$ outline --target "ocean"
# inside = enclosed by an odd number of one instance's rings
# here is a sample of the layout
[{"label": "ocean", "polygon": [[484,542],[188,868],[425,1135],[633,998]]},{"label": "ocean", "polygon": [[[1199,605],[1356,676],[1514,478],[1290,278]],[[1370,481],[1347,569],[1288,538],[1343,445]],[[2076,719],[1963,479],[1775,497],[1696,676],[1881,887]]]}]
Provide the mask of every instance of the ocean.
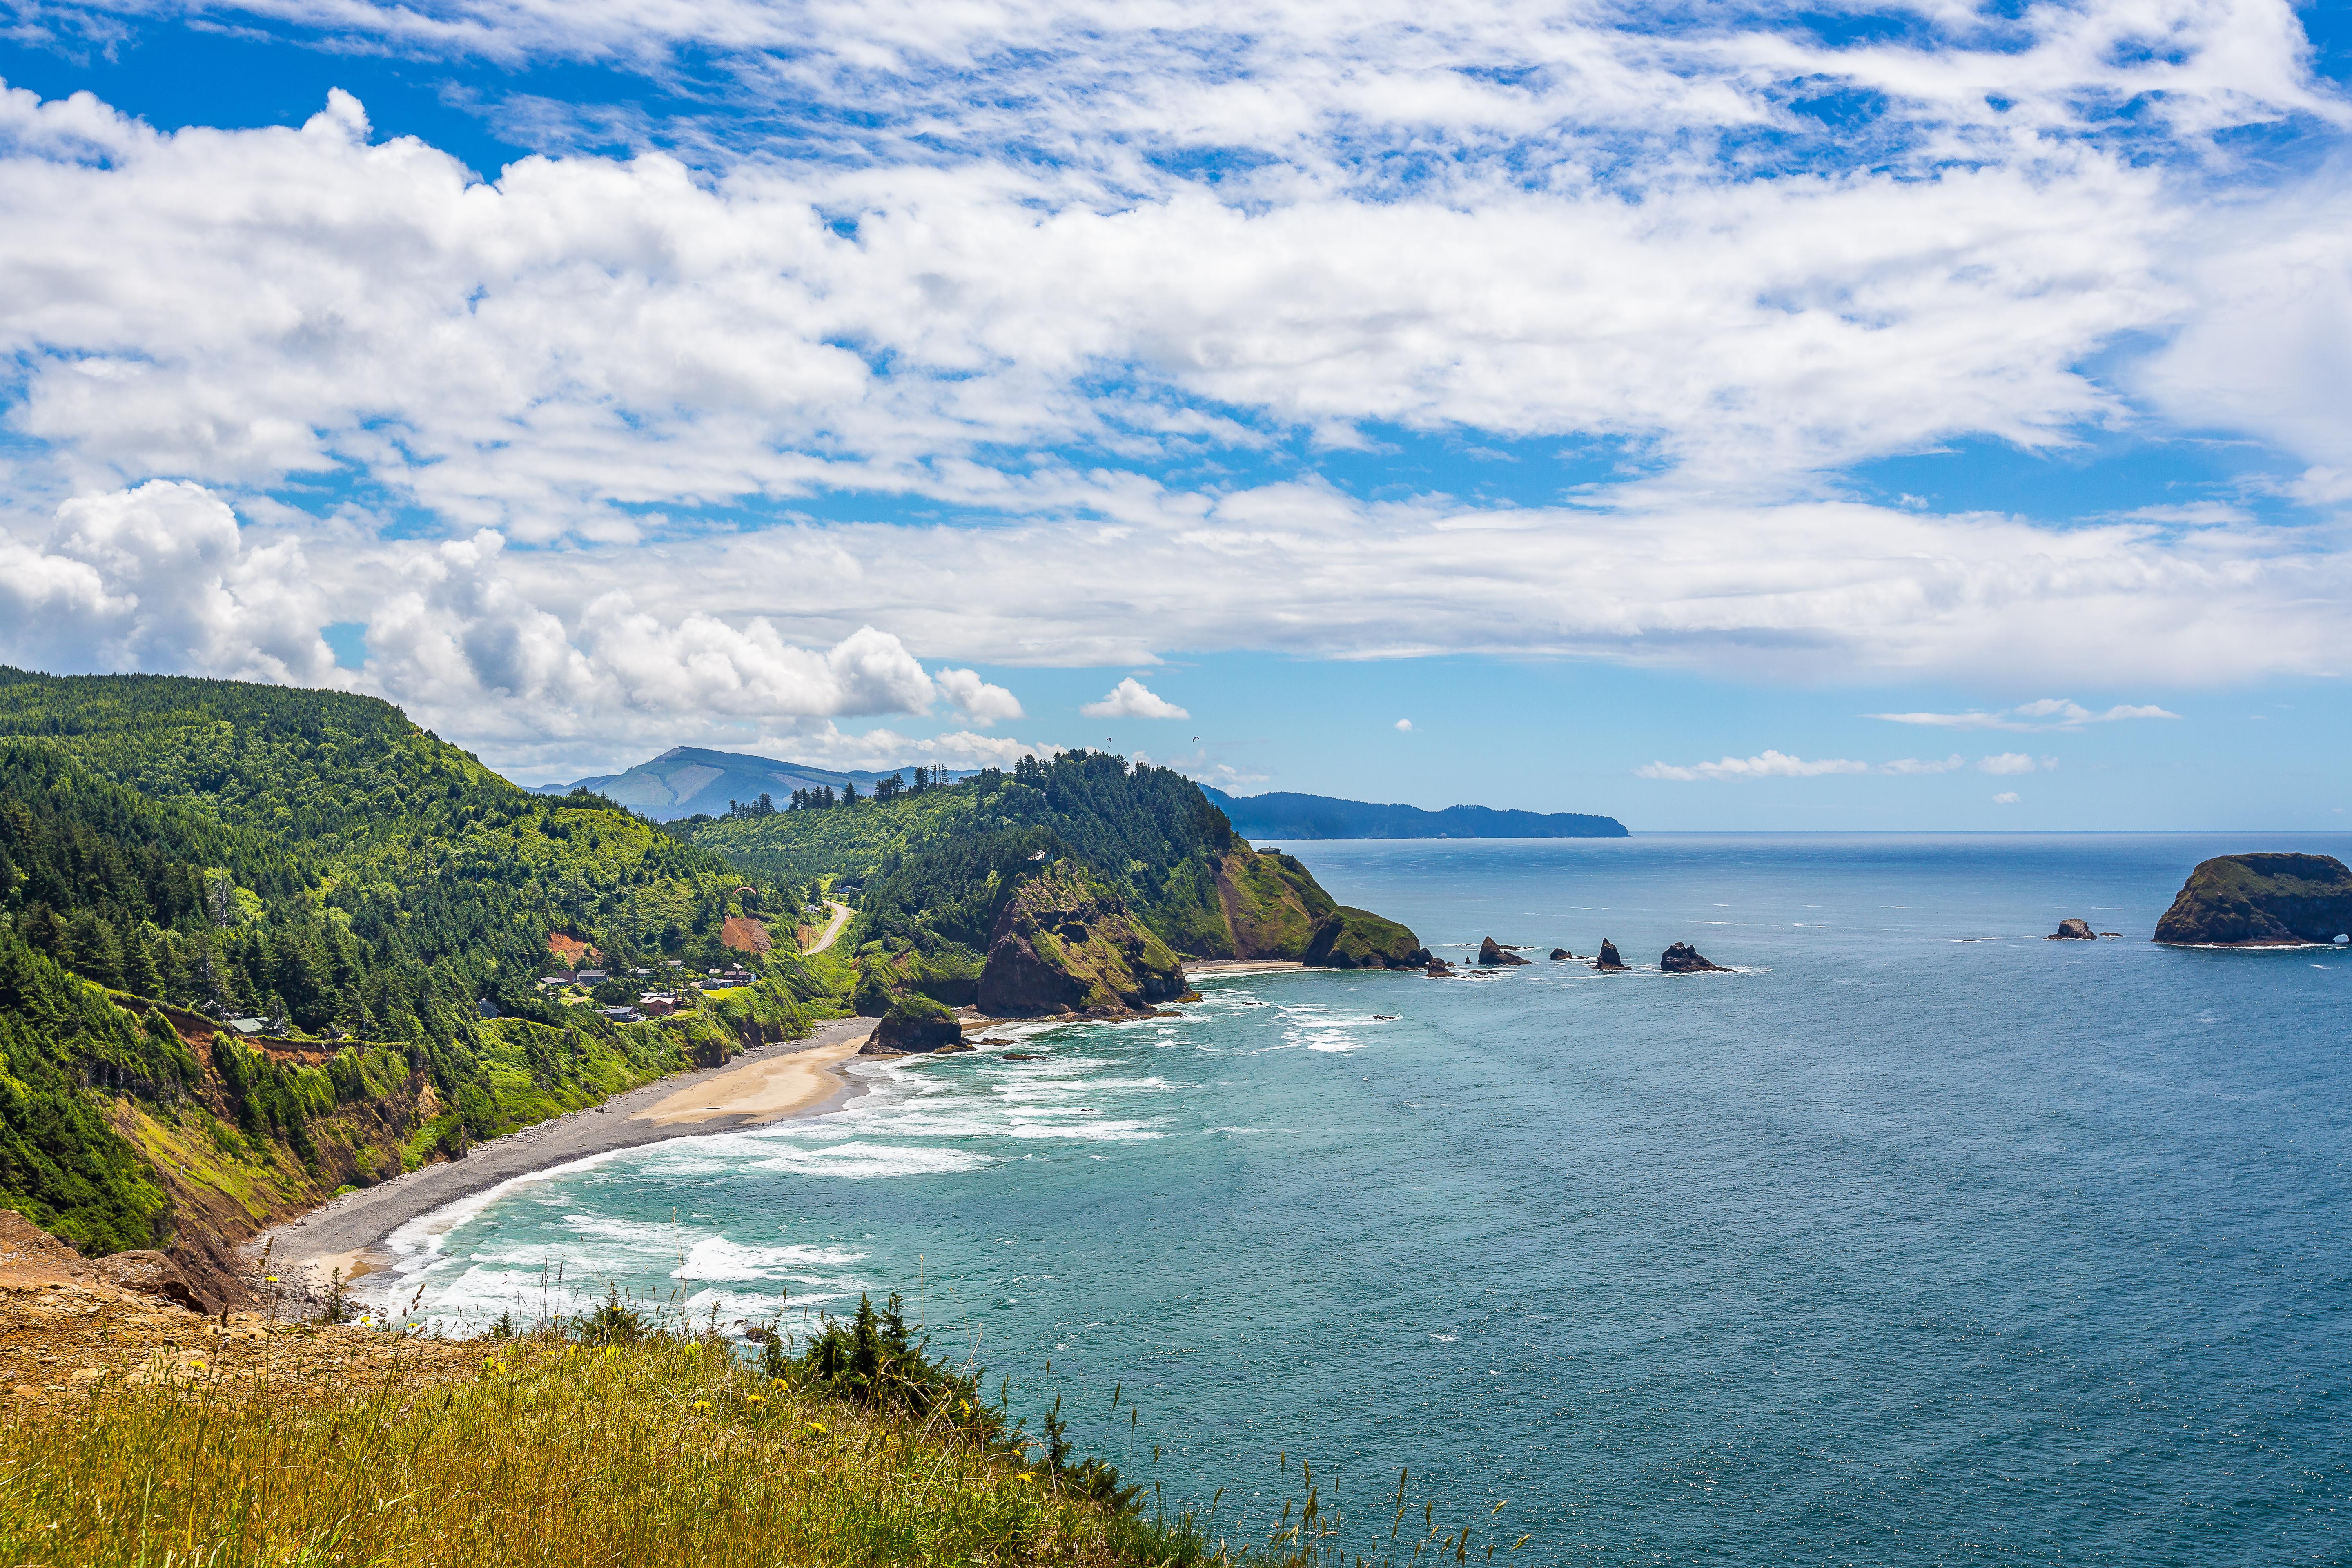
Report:
[{"label": "ocean", "polygon": [[[753,1132],[661,1143],[518,1183],[404,1230],[398,1267],[368,1283],[408,1320],[478,1329],[503,1309],[528,1319],[619,1289],[726,1327],[902,1292],[940,1348],[984,1363],[1032,1424],[1058,1397],[1077,1437],[1174,1507],[1209,1503],[1235,1540],[1268,1529],[1307,1461],[1354,1542],[1385,1541],[1402,1468],[1412,1538],[1424,1516],[1521,1563],[2233,1564],[2352,1561],[2352,952],[2167,951],[2147,938],[2195,861],[2235,850],[2297,847],[2352,858],[2352,836],[1651,836],[1612,841],[1316,843],[1292,846],[1338,899],[1405,921],[1442,956],[1465,958],[1483,936],[1526,946],[1532,964],[1483,980],[1317,971],[1207,980],[1181,1019],[1012,1030],[1026,1053],[856,1064],[867,1091],[834,1114]],[[1587,955],[1607,936],[1641,972],[1612,976],[1543,956],[1556,944]],[[1654,966],[1676,940],[1737,973],[1668,977]],[[2122,940],[2043,942],[2070,915]]]}]

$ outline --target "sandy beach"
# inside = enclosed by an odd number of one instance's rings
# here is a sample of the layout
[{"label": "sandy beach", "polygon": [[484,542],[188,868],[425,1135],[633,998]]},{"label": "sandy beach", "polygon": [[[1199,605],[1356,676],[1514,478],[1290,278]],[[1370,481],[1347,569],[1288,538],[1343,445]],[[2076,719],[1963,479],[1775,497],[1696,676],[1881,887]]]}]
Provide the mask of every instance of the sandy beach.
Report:
[{"label": "sandy beach", "polygon": [[1228,960],[1186,964],[1184,971],[1188,980],[1246,973],[1258,973],[1285,971],[1302,971],[1307,966],[1294,961],[1263,960]]},{"label": "sandy beach", "polygon": [[511,1179],[600,1153],[680,1137],[724,1133],[828,1109],[855,1090],[836,1068],[862,1045],[874,1025],[868,1018],[820,1022],[807,1039],[756,1047],[718,1070],[669,1076],[603,1102],[474,1147],[463,1159],[427,1166],[340,1198],[256,1237],[241,1250],[251,1258],[269,1247],[270,1272],[322,1289],[334,1269],[350,1280],[381,1262],[376,1250],[402,1224]]}]

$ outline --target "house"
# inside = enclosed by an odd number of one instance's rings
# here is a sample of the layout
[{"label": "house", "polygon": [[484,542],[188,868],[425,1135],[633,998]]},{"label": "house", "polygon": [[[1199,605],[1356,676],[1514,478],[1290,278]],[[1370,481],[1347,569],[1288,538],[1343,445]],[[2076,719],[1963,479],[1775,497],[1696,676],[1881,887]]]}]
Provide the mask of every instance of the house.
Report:
[{"label": "house", "polygon": [[640,1010],[647,1016],[656,1017],[669,1016],[677,1010],[677,999],[675,994],[663,993],[647,993],[641,995],[637,1005]]},{"label": "house", "polygon": [[573,978],[582,984],[593,985],[601,983],[607,978],[607,972],[600,969],[579,970]]},{"label": "house", "polygon": [[729,984],[747,984],[754,978],[749,972],[740,967],[731,967],[719,973],[719,977]]},{"label": "house", "polygon": [[229,1027],[247,1037],[258,1037],[266,1032],[267,1026],[265,1021],[257,1017],[243,1016],[231,1018],[227,1022]]},{"label": "house", "polygon": [[602,1008],[604,1016],[615,1022],[623,1023],[643,1021],[645,1016],[630,1005],[616,1005]]},{"label": "house", "polygon": [[546,975],[540,978],[539,984],[543,987],[561,986],[569,983],[569,977],[562,975]]},{"label": "house", "polygon": [[501,1015],[499,1009],[492,999],[487,997],[478,1000],[477,1006],[480,1017],[486,1020],[499,1018]]}]

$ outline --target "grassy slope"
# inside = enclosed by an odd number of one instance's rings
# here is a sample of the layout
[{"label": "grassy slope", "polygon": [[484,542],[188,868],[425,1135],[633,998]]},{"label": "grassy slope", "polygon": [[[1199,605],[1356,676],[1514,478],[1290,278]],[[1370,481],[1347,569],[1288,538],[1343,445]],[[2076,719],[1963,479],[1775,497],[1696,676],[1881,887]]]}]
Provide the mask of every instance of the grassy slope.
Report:
[{"label": "grassy slope", "polygon": [[105,1384],[84,1404],[19,1420],[0,1432],[0,1554],[14,1564],[307,1563],[709,1565],[769,1563],[1108,1563],[1199,1561],[1199,1543],[1043,1481],[1035,1470],[947,1426],[771,1382],[716,1344],[674,1343],[600,1351],[543,1341],[498,1349],[458,1370],[446,1354],[400,1356],[396,1339],[335,1331],[356,1345],[352,1377],[271,1380],[265,1351],[229,1363],[262,1372],[253,1383]]}]

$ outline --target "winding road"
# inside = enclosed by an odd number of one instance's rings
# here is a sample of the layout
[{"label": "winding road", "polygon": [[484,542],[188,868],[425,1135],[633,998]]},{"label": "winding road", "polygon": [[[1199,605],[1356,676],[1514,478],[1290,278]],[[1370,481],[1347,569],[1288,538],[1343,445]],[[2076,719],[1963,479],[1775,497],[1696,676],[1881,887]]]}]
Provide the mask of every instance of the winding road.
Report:
[{"label": "winding road", "polygon": [[813,953],[824,951],[831,945],[845,928],[853,912],[849,907],[826,898],[824,902],[834,911],[832,919],[817,940],[809,947],[803,950],[804,953]]}]

